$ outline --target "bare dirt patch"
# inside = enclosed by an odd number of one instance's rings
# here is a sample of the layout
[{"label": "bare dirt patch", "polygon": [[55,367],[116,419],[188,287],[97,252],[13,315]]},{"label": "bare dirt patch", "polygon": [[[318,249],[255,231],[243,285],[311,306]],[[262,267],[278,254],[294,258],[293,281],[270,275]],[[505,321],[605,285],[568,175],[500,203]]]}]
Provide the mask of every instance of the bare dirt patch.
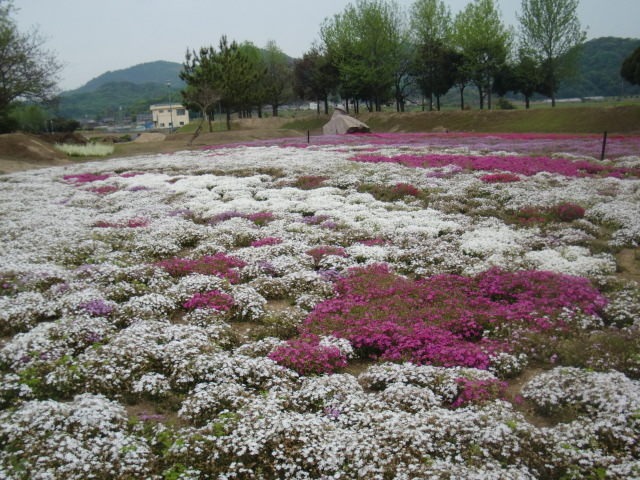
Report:
[{"label": "bare dirt patch", "polygon": [[72,164],[67,155],[55,149],[53,145],[46,142],[34,135],[22,133],[0,134],[0,173],[9,173],[33,169]]}]

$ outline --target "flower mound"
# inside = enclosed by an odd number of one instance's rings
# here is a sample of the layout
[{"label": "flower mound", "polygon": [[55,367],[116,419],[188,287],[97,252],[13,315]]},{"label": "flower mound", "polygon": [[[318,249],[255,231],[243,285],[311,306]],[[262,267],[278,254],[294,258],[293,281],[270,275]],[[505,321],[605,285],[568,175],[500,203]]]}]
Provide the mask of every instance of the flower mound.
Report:
[{"label": "flower mound", "polygon": [[345,357],[339,348],[335,346],[326,345],[322,345],[317,335],[307,335],[288,342],[287,345],[281,347],[269,354],[269,358],[284,366],[292,369],[301,375],[306,375],[328,373],[333,373],[336,369],[346,367],[347,363]]},{"label": "flower mound", "polygon": [[213,256],[205,256],[195,259],[179,258],[179,257],[157,262],[156,265],[164,270],[172,276],[177,277],[182,277],[194,273],[206,275],[214,275],[229,280],[231,284],[240,282],[240,276],[236,268],[241,268],[246,266],[246,262],[234,257],[225,255],[221,252]]},{"label": "flower mound", "polygon": [[183,304],[183,308],[188,310],[209,308],[218,311],[229,311],[234,304],[233,297],[220,292],[220,291],[215,290],[207,292],[194,294],[187,302]]},{"label": "flower mound", "polygon": [[431,364],[449,367],[463,366],[487,369],[492,355],[509,349],[505,343],[485,338],[487,333],[521,327],[535,331],[566,328],[567,319],[560,314],[568,310],[580,311],[588,315],[597,314],[606,304],[605,299],[583,278],[537,271],[504,272],[496,268],[470,278],[453,275],[441,275],[417,281],[412,281],[394,274],[385,264],[353,269],[336,283],[337,298],[328,300],[317,306],[305,321],[304,334],[331,335],[347,339],[364,354],[389,360],[403,360],[418,364]]}]

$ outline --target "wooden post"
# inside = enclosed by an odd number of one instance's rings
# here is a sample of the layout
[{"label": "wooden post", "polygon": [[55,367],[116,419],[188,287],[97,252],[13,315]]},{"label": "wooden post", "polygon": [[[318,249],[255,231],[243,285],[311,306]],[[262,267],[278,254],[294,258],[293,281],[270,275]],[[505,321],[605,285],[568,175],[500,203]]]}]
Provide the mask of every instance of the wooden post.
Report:
[{"label": "wooden post", "polygon": [[605,131],[602,145],[601,160],[602,162],[605,158],[605,153],[607,138],[607,131]]},{"label": "wooden post", "polygon": [[310,132],[308,129],[307,141],[308,139],[308,145],[310,142]]}]

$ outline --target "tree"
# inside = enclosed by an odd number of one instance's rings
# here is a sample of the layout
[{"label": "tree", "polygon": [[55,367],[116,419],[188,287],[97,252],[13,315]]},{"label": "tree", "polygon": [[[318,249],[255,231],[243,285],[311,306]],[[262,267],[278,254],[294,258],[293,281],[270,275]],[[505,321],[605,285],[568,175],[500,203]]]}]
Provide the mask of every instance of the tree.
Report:
[{"label": "tree", "polygon": [[484,108],[484,98],[487,97],[487,106],[491,110],[491,93],[495,76],[506,64],[513,37],[512,31],[504,26],[494,0],[473,0],[455,17],[453,33],[454,44],[459,48],[466,58],[466,63],[468,67],[471,81],[478,89],[481,110]]},{"label": "tree", "polygon": [[304,53],[302,58],[294,61],[293,84],[293,89],[295,94],[302,99],[317,101],[317,105],[318,115],[320,112],[320,102],[324,102],[324,113],[329,114],[328,103],[329,95],[335,92],[338,86],[340,78],[340,73],[326,53],[322,53],[319,46],[314,45],[308,52]]},{"label": "tree", "polygon": [[196,132],[199,133],[205,118],[209,118],[209,131],[213,132],[212,123],[212,118],[214,114],[215,104],[221,100],[221,94],[220,90],[217,86],[217,80],[216,75],[217,69],[215,64],[216,58],[216,53],[214,48],[211,46],[201,48],[199,54],[194,51],[187,51],[183,69],[179,74],[180,79],[187,83],[186,89],[180,91],[182,98],[182,103],[189,109],[198,109],[201,113],[201,120]]},{"label": "tree", "polygon": [[634,52],[623,60],[621,67],[620,74],[623,79],[634,85],[640,85],[640,46]]},{"label": "tree", "polygon": [[517,16],[520,26],[520,39],[525,52],[539,62],[543,69],[546,86],[545,93],[552,99],[552,107],[556,106],[556,93],[561,83],[567,80],[576,74],[578,61],[580,53],[580,47],[586,39],[586,32],[581,30],[581,25],[577,15],[578,0],[522,0],[522,14]]},{"label": "tree", "polygon": [[9,129],[9,116],[13,103],[18,100],[23,100],[35,102],[48,101],[58,94],[57,82],[59,74],[63,67],[54,54],[44,48],[46,41],[39,33],[36,28],[27,33],[20,33],[10,15],[14,9],[12,0],[0,0],[0,131]]},{"label": "tree", "polygon": [[384,2],[380,0],[356,0],[356,5],[349,4],[342,14],[335,15],[332,20],[326,20],[321,27],[320,36],[326,50],[340,72],[342,92],[346,98],[363,99],[368,103],[370,110],[379,111],[383,102],[393,95],[392,91],[397,73],[401,70],[400,65],[404,46],[403,37],[404,19],[396,2]]},{"label": "tree", "polygon": [[292,94],[292,82],[293,78],[291,65],[289,60],[286,56],[273,40],[269,40],[265,48],[264,61],[266,67],[266,71],[263,81],[265,92],[266,103],[272,106],[272,113],[274,117],[278,117],[278,107],[283,104],[285,99],[290,98]]},{"label": "tree", "polygon": [[[433,110],[433,96],[441,94],[440,89],[436,84],[441,84],[442,76],[441,68],[444,51],[450,43],[451,37],[452,22],[450,9],[446,6],[443,0],[416,0],[411,9],[411,30],[413,41],[416,46],[412,72],[423,94],[429,98],[429,110]],[[452,80],[449,88],[454,84]]]}]

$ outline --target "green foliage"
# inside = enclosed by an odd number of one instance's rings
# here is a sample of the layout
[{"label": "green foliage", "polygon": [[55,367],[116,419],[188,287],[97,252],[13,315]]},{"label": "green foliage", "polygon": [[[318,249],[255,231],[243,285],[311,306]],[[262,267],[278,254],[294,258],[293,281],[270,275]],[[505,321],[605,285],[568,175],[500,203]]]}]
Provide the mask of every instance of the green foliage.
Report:
[{"label": "green foliage", "polygon": [[14,9],[12,0],[0,4],[0,64],[2,73],[0,77],[0,132],[9,131],[16,126],[15,120],[9,119],[12,103],[19,99],[37,102],[44,102],[51,101],[57,93],[57,76],[63,67],[54,54],[45,49],[46,39],[40,36],[38,30],[32,30],[28,33],[21,33],[10,16]]},{"label": "green foliage", "polygon": [[19,104],[10,112],[10,117],[21,131],[32,133],[40,133],[48,130],[47,114],[40,106],[33,104]]},{"label": "green foliage", "polygon": [[337,14],[331,20],[327,19],[321,27],[320,35],[325,48],[340,73],[343,97],[364,99],[370,101],[370,109],[381,110],[381,106],[390,98],[396,72],[400,69],[404,45],[403,38],[403,18],[395,3],[391,4],[377,0],[357,0],[355,5],[349,4],[342,14]]},{"label": "green foliage", "polygon": [[547,95],[552,99],[552,105],[555,106],[556,93],[562,81],[575,76],[577,71],[576,67],[580,52],[580,47],[586,39],[586,32],[582,31],[580,22],[577,16],[578,0],[522,0],[522,15],[517,16],[521,26],[520,35],[524,51],[538,61],[543,69]]},{"label": "green foliage", "polygon": [[115,116],[121,106],[123,114],[143,113],[148,114],[150,104],[168,102],[168,89],[165,84],[155,83],[137,84],[127,81],[123,82],[112,82],[102,85],[94,91],[90,92],[85,91],[71,94],[66,94],[61,97],[59,111],[62,116],[69,118],[82,118],[86,115],[90,117]]},{"label": "green foliage", "polygon": [[465,58],[471,82],[478,88],[480,100],[480,109],[484,107],[484,96],[486,95],[490,102],[490,94],[495,75],[505,66],[512,41],[512,31],[506,28],[501,19],[500,13],[494,0],[473,0],[455,17],[453,38],[454,44],[461,49]]},{"label": "green foliage", "polygon": [[620,72],[622,77],[630,83],[636,85],[640,85],[640,47],[637,47],[632,54],[625,58],[622,63]]},{"label": "green foliage", "polygon": [[640,49],[640,39],[633,39],[610,37],[602,37],[586,41],[582,47],[578,64],[579,75],[571,83],[566,82],[562,84],[558,92],[558,97],[571,98],[581,98],[591,96],[603,96],[634,95],[640,94],[640,84],[634,85],[628,83],[628,79],[623,83],[620,77],[624,78],[621,66],[627,57],[636,49]]},{"label": "green foliage", "polygon": [[308,52],[304,53],[302,59],[295,61],[293,76],[293,89],[295,94],[301,99],[314,100],[318,101],[318,105],[320,100],[324,101],[324,113],[328,115],[328,96],[335,92],[338,86],[340,77],[339,71],[332,61],[328,54],[321,52],[318,47],[313,46]]}]

